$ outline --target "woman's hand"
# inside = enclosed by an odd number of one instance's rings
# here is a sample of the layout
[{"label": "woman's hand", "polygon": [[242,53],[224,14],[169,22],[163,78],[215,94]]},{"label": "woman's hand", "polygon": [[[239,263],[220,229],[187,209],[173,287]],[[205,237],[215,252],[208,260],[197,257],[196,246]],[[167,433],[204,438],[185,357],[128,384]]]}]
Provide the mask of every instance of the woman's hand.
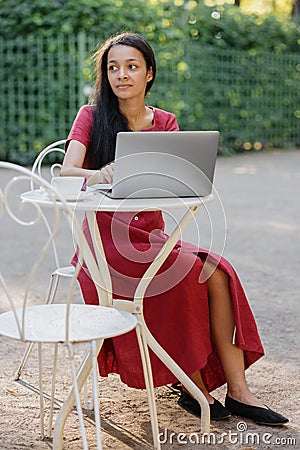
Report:
[{"label": "woman's hand", "polygon": [[101,183],[107,183],[112,184],[113,180],[114,172],[114,162],[112,162],[101,168],[99,172],[100,172],[100,179],[104,181],[98,181]]},{"label": "woman's hand", "polygon": [[102,167],[101,169],[97,171],[89,178],[88,183],[89,185],[98,184],[112,184],[113,180],[114,172],[114,163],[112,162]]},{"label": "woman's hand", "polygon": [[65,155],[60,174],[63,176],[81,176],[87,178],[87,185],[90,186],[96,184],[111,184],[113,180],[114,170],[114,162],[110,163],[97,170],[83,168],[84,161],[86,154],[87,148],[80,142],[75,140],[71,140],[67,151]]}]

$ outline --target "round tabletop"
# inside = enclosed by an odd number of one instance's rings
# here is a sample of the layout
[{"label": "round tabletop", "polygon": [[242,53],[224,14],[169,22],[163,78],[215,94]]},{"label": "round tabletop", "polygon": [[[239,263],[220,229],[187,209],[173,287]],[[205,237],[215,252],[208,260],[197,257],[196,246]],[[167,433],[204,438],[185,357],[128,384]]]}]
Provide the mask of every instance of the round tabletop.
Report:
[{"label": "round tabletop", "polygon": [[[70,208],[82,211],[103,211],[110,212],[114,211],[123,212],[148,211],[160,210],[164,211],[167,210],[183,208],[188,208],[206,203],[213,199],[213,194],[203,197],[192,197],[148,198],[137,198],[115,199],[111,198],[97,190],[89,189],[86,191],[80,193],[76,199],[68,200],[67,202]],[[25,192],[20,195],[21,200],[47,207],[53,207],[53,201],[45,190],[41,189],[34,190]],[[58,200],[55,204],[59,206],[60,202]]]}]

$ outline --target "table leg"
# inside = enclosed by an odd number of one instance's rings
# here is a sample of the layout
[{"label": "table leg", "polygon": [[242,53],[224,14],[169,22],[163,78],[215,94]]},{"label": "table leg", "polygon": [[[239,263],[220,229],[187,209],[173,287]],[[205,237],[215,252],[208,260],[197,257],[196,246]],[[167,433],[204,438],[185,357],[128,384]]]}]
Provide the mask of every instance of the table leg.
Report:
[{"label": "table leg", "polygon": [[[63,450],[63,432],[65,423],[67,418],[74,406],[75,402],[74,388],[72,387],[59,413],[55,422],[53,436],[53,450]],[[77,380],[78,388],[80,392],[84,384],[87,379],[92,368],[92,357],[91,353],[88,353],[82,362],[78,371]],[[96,350],[98,355],[101,348],[102,341],[98,341]]]},{"label": "table leg", "polygon": [[93,211],[87,211],[86,215],[88,222],[89,227],[97,262],[96,270],[93,273],[93,265],[91,260],[89,266],[89,259],[85,258],[96,287],[100,304],[104,306],[112,306],[112,283],[110,273],[106,259],[102,241],[99,228],[96,217],[96,213]]},{"label": "table leg", "polygon": [[142,316],[140,316],[139,324],[141,326],[148,345],[151,349],[166,366],[176,377],[182,384],[199,403],[201,408],[201,433],[210,433],[210,411],[208,402],[203,393],[180,367],[159,344],[155,339],[149,330]]},{"label": "table leg", "polygon": [[199,403],[201,408],[201,431],[209,433],[210,427],[210,412],[209,405],[204,395],[201,391],[169,355],[159,344],[152,335],[145,322],[143,314],[143,301],[146,290],[154,277],[169,255],[180,238],[183,230],[188,226],[198,209],[198,206],[189,208],[175,228],[167,241],[143,276],[136,290],[134,300],[134,312],[137,318],[148,345],[153,351]]},{"label": "table leg", "polygon": [[188,209],[169,237],[144,274],[137,287],[134,296],[134,300],[135,312],[140,313],[142,312],[143,300],[147,289],[154,277],[174,248],[181,236],[183,231],[185,230],[195,215],[198,209],[198,206],[194,206],[188,208]]}]

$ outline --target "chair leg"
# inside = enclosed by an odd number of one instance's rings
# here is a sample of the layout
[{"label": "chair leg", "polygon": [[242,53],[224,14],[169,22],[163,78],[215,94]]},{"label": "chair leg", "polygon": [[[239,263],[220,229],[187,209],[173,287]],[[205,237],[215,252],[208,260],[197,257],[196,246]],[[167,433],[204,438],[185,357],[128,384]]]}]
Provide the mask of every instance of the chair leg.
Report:
[{"label": "chair leg", "polygon": [[21,361],[15,374],[13,379],[16,381],[20,379],[21,374],[24,369],[27,362],[29,356],[31,352],[34,345],[34,343],[28,343],[25,351]]},{"label": "chair leg", "polygon": [[[55,298],[56,293],[57,291],[59,280],[59,275],[52,273],[51,276],[49,285],[45,302],[45,304],[52,304]],[[29,343],[27,346],[21,361],[16,372],[15,371],[14,379],[15,381],[19,380],[20,377],[25,367],[34,345],[34,343]]]},{"label": "chair leg", "polygon": [[94,402],[93,397],[90,397],[88,391],[89,390],[88,383],[88,378],[83,388],[83,401],[84,409],[92,411],[94,410]]},{"label": "chair leg", "polygon": [[146,339],[143,333],[143,328],[138,324],[136,328],[136,333],[138,341],[142,362],[143,370],[148,399],[152,432],[154,447],[155,450],[160,450],[161,448],[160,443],[158,439],[159,433],[157,414],[155,397],[153,380],[151,364],[150,360],[148,347]]},{"label": "chair leg", "polygon": [[42,438],[43,440],[45,436],[44,421],[44,407],[43,386],[43,380],[42,382],[43,376],[43,371],[42,350],[42,344],[38,342],[38,349],[39,369],[39,386],[40,406],[40,429]]},{"label": "chair leg", "polygon": [[[102,450],[101,431],[101,427],[99,407],[98,381],[98,367],[97,360],[98,350],[98,346],[96,345],[96,341],[91,341],[92,367],[92,373],[93,391],[93,395],[94,411],[96,427],[97,450]],[[104,340],[102,339],[100,342],[101,347]]]},{"label": "chair leg", "polygon": [[[84,409],[92,411],[94,410],[94,401],[93,396],[90,396],[88,390],[89,392],[89,377],[88,377],[83,387],[83,403]],[[85,355],[85,359],[87,357],[90,353],[88,350]],[[91,376],[91,382],[92,380],[92,374]]]},{"label": "chair leg", "polygon": [[70,342],[68,345],[68,349],[70,361],[72,377],[73,388],[72,388],[74,393],[77,412],[79,421],[80,429],[82,440],[83,450],[88,450],[87,440],[86,435],[84,424],[83,415],[81,406],[80,393],[77,381],[77,377],[76,373],[74,357],[73,345]]},{"label": "chair leg", "polygon": [[51,274],[50,282],[46,298],[45,303],[46,304],[52,304],[54,300],[57,290],[60,279],[60,277],[58,274],[54,273]]},{"label": "chair leg", "polygon": [[[54,427],[53,440],[53,450],[63,450],[63,432],[65,423],[68,416],[72,410],[75,402],[75,390],[73,385],[65,401],[64,402],[56,419]],[[77,381],[78,389],[81,390],[92,368],[92,356],[89,351],[83,359],[77,373]],[[96,350],[98,354],[101,348],[102,341],[101,341],[97,341],[97,347],[99,342],[99,346]]]},{"label": "chair leg", "polygon": [[51,396],[50,412],[49,423],[49,436],[51,439],[52,435],[52,427],[53,423],[54,405],[55,391],[56,381],[57,366],[58,350],[58,343],[56,343],[54,349],[54,357],[53,368],[52,377]]}]

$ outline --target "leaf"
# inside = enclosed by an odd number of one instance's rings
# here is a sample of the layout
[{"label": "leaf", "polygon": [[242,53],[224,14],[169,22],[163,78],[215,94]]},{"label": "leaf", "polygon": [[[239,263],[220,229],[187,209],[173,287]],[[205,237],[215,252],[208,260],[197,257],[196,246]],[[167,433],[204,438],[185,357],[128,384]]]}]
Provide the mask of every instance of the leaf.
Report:
[{"label": "leaf", "polygon": [[7,389],[5,390],[6,394],[17,396],[20,396],[25,395],[21,393],[13,390],[11,389]]}]

